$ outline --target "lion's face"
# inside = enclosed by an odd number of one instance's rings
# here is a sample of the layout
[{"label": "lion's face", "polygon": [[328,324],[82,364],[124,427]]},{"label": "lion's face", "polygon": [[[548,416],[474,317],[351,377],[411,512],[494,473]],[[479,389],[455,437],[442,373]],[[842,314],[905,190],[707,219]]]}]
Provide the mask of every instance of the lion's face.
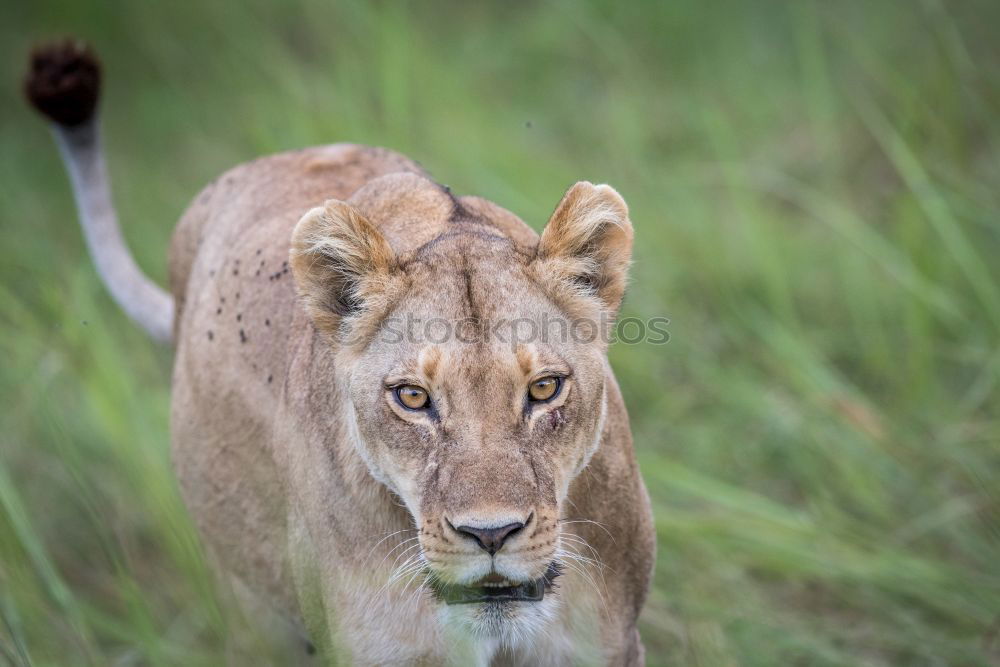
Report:
[{"label": "lion's face", "polygon": [[[503,242],[455,238],[406,269],[414,286],[393,311],[377,338],[353,363],[349,384],[361,446],[370,465],[404,501],[416,520],[426,563],[443,583],[471,584],[494,572],[498,581],[527,582],[542,578],[559,548],[558,518],[569,484],[598,445],[604,398],[603,346],[573,341],[568,330],[568,317],[550,302]],[[465,261],[460,271],[446,259],[463,245]],[[541,327],[548,322],[550,329],[542,341]]]},{"label": "lion's face", "polygon": [[[620,299],[632,233],[624,203],[611,188],[578,183],[564,198],[536,249],[518,246],[481,218],[469,217],[410,254],[398,258],[358,210],[337,201],[307,215],[296,230],[293,264],[301,291],[319,327],[332,326],[342,346],[337,362],[344,366],[355,444],[373,476],[399,496],[413,517],[420,545],[409,562],[413,570],[425,569],[441,601],[470,604],[453,609],[480,634],[502,635],[509,624],[546,614],[553,607],[552,583],[560,571],[565,541],[559,524],[570,483],[582,471],[599,444],[605,410],[605,328]],[[358,276],[346,292],[329,289],[346,275]],[[353,247],[361,260],[344,251]]]}]

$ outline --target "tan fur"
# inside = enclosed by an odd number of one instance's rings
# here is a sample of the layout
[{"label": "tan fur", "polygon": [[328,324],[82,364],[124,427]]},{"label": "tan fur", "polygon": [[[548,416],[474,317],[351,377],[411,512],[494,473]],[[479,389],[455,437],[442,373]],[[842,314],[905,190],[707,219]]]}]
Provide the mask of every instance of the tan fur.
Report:
[{"label": "tan fur", "polygon": [[[624,201],[611,187],[579,183],[566,193],[541,238],[510,212],[477,197],[455,198],[407,158],[382,149],[337,145],[271,156],[233,169],[205,189],[182,219],[173,239],[170,261],[177,345],[172,414],[174,459],[184,495],[215,561],[331,654],[350,664],[642,664],[642,650],[635,624],[648,588],[655,547],[648,499],[636,466],[627,415],[601,341],[505,340],[478,337],[487,323],[502,319],[539,323],[543,317],[613,317],[622,297],[633,236]],[[479,605],[442,605],[423,584],[426,571],[445,582],[467,583],[490,571],[489,555],[452,527],[526,523],[496,554],[495,568],[510,578],[538,578],[555,557],[567,566],[543,601],[516,603],[507,619],[485,618]],[[400,341],[386,333],[404,317],[461,321],[469,340]],[[393,382],[420,383],[434,399],[435,415],[405,411],[386,387]],[[529,406],[524,398],[529,381],[551,372],[567,374],[562,391],[550,404]]]}]

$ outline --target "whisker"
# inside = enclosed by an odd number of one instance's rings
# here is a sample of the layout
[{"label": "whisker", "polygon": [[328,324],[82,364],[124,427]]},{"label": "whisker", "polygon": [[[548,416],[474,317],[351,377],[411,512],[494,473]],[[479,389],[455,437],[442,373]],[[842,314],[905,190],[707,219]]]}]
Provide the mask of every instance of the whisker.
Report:
[{"label": "whisker", "polygon": [[[397,564],[401,558],[402,558],[408,553],[420,547],[419,543],[409,546],[398,554],[394,560],[392,564],[392,568],[390,572],[390,579],[391,581],[392,573],[398,569]],[[406,565],[413,557],[412,554],[404,563],[402,567]]]},{"label": "whisker", "polygon": [[589,550],[593,557],[592,558],[578,554],[581,558],[586,558],[594,565],[602,569],[607,569],[614,573],[615,570],[603,562],[598,551],[580,536],[572,533],[563,533],[560,537],[566,540],[569,544],[579,545]]},{"label": "whisker", "polygon": [[363,618],[367,618],[371,613],[373,609],[382,599],[388,595],[389,587],[397,580],[406,574],[410,567],[414,567],[418,570],[423,567],[423,555],[419,552],[408,557],[400,566],[396,567],[396,563],[407,553],[420,546],[419,543],[411,545],[397,555],[393,563],[393,567],[387,580],[369,600],[365,607]]},{"label": "whisker", "polygon": [[406,528],[404,529],[395,531],[388,534],[383,537],[377,542],[374,544],[365,557],[363,562],[366,563],[368,562],[376,548],[388,539],[392,537],[401,533],[410,532],[416,530],[412,528]]},{"label": "whisker", "polygon": [[[606,595],[606,588],[598,584],[590,573],[586,571],[585,566],[581,565],[578,559],[578,555],[571,552],[560,550],[557,556],[562,564],[569,570],[577,573],[596,590],[599,599],[607,617],[610,618],[611,614],[607,604]],[[601,576],[601,583],[604,583],[603,576]]]},{"label": "whisker", "polygon": [[567,525],[580,523],[585,524],[592,524],[603,530],[616,545],[617,543],[613,535],[602,523],[587,519],[573,519],[571,520],[559,520],[559,524]]},{"label": "whisker", "polygon": [[386,553],[386,554],[375,569],[380,569],[387,559],[398,549],[411,542],[418,541],[419,539],[418,537],[414,537],[403,541],[396,545]]},{"label": "whisker", "polygon": [[[593,556],[592,560],[597,564],[603,565],[600,561],[599,553],[588,543],[584,539],[572,534],[565,533],[560,536],[560,540],[563,540],[569,544],[582,546],[588,549]],[[581,554],[577,554],[585,558],[590,558]]]},{"label": "whisker", "polygon": [[400,578],[415,564],[422,566],[422,561],[420,561],[420,554],[417,553],[410,556],[398,567],[394,569],[389,578],[389,583],[392,583]]}]

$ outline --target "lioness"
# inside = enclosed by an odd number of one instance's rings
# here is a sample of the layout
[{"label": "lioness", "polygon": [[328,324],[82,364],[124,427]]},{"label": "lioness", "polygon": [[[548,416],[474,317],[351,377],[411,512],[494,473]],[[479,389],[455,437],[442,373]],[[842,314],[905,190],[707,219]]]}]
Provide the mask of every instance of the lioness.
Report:
[{"label": "lioness", "polygon": [[[606,340],[595,330],[613,318],[623,297],[633,235],[625,202],[610,186],[575,183],[562,198],[539,238],[519,217],[482,198],[454,195],[406,157],[385,149],[339,144],[278,154],[233,168],[203,190],[180,220],[168,255],[172,298],[143,276],[123,243],[110,197],[95,115],[100,67],[86,48],[67,43],[36,51],[26,86],[29,99],[51,119],[68,168],[90,250],[112,295],[152,336],[176,344],[171,424],[173,456],[182,491],[210,554],[248,598],[263,602],[302,633],[298,648],[305,657],[306,637],[328,658],[352,664],[643,664],[643,650],[635,624],[648,589],[655,552],[649,500],[635,462],[626,410],[606,357]],[[595,335],[567,335],[566,325],[582,323]]]}]

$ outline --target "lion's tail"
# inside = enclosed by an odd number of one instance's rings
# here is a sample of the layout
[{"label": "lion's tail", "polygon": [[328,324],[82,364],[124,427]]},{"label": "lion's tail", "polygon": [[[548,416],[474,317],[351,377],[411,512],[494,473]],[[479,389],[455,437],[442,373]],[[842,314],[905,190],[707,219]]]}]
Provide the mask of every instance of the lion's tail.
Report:
[{"label": "lion's tail", "polygon": [[101,278],[114,299],[125,312],[157,341],[168,343],[172,340],[173,300],[170,294],[149,279],[137,265],[122,236],[112,198],[102,146],[96,109],[100,90],[100,65],[94,54],[83,44],[71,40],[41,47],[32,52],[30,68],[24,83],[26,95],[35,109],[49,119],[65,166],[69,175],[81,223],[89,250]]}]

